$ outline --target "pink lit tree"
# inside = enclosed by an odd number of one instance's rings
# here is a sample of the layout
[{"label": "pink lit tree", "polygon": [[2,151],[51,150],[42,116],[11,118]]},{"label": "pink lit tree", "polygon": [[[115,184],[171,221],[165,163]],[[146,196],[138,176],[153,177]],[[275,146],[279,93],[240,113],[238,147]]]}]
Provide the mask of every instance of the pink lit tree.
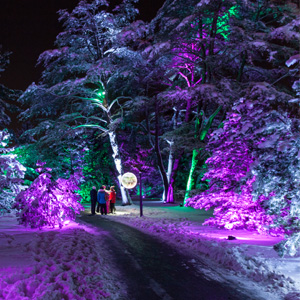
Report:
[{"label": "pink lit tree", "polygon": [[207,220],[204,225],[215,225],[222,228],[231,229],[245,229],[263,231],[266,229],[266,225],[272,224],[272,218],[266,215],[266,212],[262,205],[262,198],[255,202],[253,201],[252,192],[252,185],[256,178],[250,172],[250,167],[254,160],[254,158],[251,153],[251,139],[238,134],[241,130],[240,116],[233,112],[226,123],[225,121],[224,127],[217,130],[212,134],[208,147],[213,150],[213,154],[206,162],[209,168],[208,172],[204,175],[203,180],[208,180],[210,185],[209,190],[201,194],[187,200],[187,206],[191,206],[197,209],[209,209],[214,207],[214,213],[215,217]]},{"label": "pink lit tree", "polygon": [[57,224],[61,229],[63,226],[65,221],[74,220],[76,215],[80,213],[84,209],[80,202],[80,196],[75,192],[79,190],[78,183],[79,185],[80,175],[78,172],[73,174],[68,179],[58,178],[55,182],[51,177],[50,170],[52,169],[44,167],[45,163],[43,162],[38,162],[36,171],[40,173],[40,174],[33,182],[29,188],[19,193],[15,200],[14,208],[18,210],[17,216],[20,224],[34,228],[41,228],[47,226],[55,227]]},{"label": "pink lit tree", "polygon": [[[226,105],[230,104],[233,93],[226,95],[228,88],[220,77],[220,70],[223,63],[230,55],[234,55],[231,50],[237,48],[236,41],[234,46],[228,41],[228,37],[233,31],[229,29],[236,12],[236,1],[196,1],[187,7],[181,0],[166,4],[151,24],[160,29],[156,37],[157,41],[152,47],[146,48],[149,58],[154,57],[157,61],[164,62],[170,59],[163,77],[163,84],[168,87],[166,91],[162,92],[158,96],[162,103],[168,101],[174,110],[184,112],[184,120],[170,132],[166,134],[169,138],[165,139],[169,144],[169,155],[167,171],[168,186],[166,196],[166,202],[174,202],[173,194],[175,179],[179,166],[185,155],[189,156],[190,162],[187,176],[185,200],[194,187],[195,171],[197,166],[201,165],[207,155],[205,148],[206,136],[211,127],[219,124]],[[193,143],[186,142],[184,147],[180,148],[177,142],[176,134],[182,127],[186,127],[192,124]],[[165,168],[160,168],[160,174],[166,173]],[[226,52],[221,49],[231,49]],[[184,11],[180,8],[184,6]]]},{"label": "pink lit tree", "polygon": [[187,206],[208,209],[214,207],[215,218],[208,220],[206,224],[215,225],[229,229],[236,228],[254,229],[259,231],[278,232],[284,232],[289,238],[276,247],[281,255],[287,253],[294,256],[300,243],[300,201],[299,193],[300,143],[298,108],[294,103],[288,103],[292,96],[279,91],[265,83],[257,83],[250,86],[244,97],[236,102],[223,127],[214,132],[210,137],[209,148],[212,152],[212,156],[207,161],[209,169],[204,178],[209,180],[210,187],[207,192],[188,199]]}]

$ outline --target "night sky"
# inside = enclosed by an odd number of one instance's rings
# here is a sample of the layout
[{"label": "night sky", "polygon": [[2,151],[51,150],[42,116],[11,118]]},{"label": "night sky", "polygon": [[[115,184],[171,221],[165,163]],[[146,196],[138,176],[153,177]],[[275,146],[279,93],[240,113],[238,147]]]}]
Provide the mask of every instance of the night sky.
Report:
[{"label": "night sky", "polygon": [[[64,9],[72,10],[78,2],[77,0],[0,0],[0,27],[1,31],[0,40],[4,51],[10,51],[14,53],[10,56],[10,63],[5,71],[1,74],[0,83],[12,89],[20,89],[25,90],[31,82],[38,82],[42,70],[42,66],[36,66],[37,59],[43,51],[54,48],[54,42],[57,35],[62,29],[61,25],[58,21],[57,10]],[[164,0],[141,0],[137,6],[140,11],[139,18],[147,21],[151,20],[162,5]]]}]

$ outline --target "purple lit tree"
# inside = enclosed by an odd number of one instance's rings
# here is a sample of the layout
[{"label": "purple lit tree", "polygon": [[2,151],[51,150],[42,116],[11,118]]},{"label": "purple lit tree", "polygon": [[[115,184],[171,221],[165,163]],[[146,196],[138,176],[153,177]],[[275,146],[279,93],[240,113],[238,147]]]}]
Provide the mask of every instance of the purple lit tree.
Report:
[{"label": "purple lit tree", "polygon": [[18,194],[15,200],[14,208],[18,210],[17,216],[19,223],[32,228],[41,228],[47,226],[55,227],[57,224],[61,229],[67,220],[74,220],[77,214],[85,208],[80,203],[80,196],[75,192],[79,190],[78,185],[82,174],[76,172],[67,179],[59,178],[55,181],[51,179],[50,168],[44,167],[45,163],[43,162],[37,162],[37,170],[40,174],[33,182],[30,187]]},{"label": "purple lit tree", "polygon": [[[219,67],[228,56],[231,51],[221,51],[225,48],[234,48],[232,43],[228,43],[229,27],[230,18],[234,18],[236,1],[193,1],[187,7],[183,1],[178,0],[164,5],[150,25],[150,29],[159,30],[156,39],[156,43],[151,47],[145,48],[149,56],[166,64],[166,70],[162,77],[163,83],[169,89],[160,93],[158,97],[162,103],[167,102],[173,107],[175,111],[184,113],[184,119],[174,128],[164,135],[170,146],[167,170],[168,187],[166,202],[173,202],[174,183],[181,158],[185,155],[189,156],[191,161],[186,183],[186,198],[194,185],[194,173],[198,163],[207,155],[204,147],[206,135],[210,129],[214,120],[224,104],[230,104],[230,96],[225,94],[228,89],[220,76]],[[182,125],[186,128],[193,123],[193,143],[186,141],[185,146],[180,148],[176,134]],[[165,173],[165,169],[160,169],[161,174]],[[218,117],[222,119],[221,113]],[[184,11],[180,8],[184,6]]]},{"label": "purple lit tree", "polygon": [[284,232],[289,238],[276,248],[280,254],[294,255],[299,244],[300,201],[298,185],[300,175],[299,171],[300,163],[299,155],[300,151],[299,114],[298,107],[294,103],[289,104],[290,95],[280,92],[265,83],[250,85],[245,96],[236,102],[223,127],[215,131],[210,137],[209,148],[212,152],[212,156],[207,161],[209,169],[204,178],[209,180],[210,187],[208,191],[192,198],[188,199],[187,206],[207,209],[214,207],[215,218],[208,220],[205,224],[212,224],[229,229],[236,228],[254,229],[259,231],[278,232]]},{"label": "purple lit tree", "polygon": [[191,206],[197,209],[206,209],[215,208],[214,213],[215,217],[205,221],[204,225],[215,225],[222,228],[231,229],[242,229],[257,230],[261,232],[265,230],[265,226],[272,224],[272,217],[266,216],[266,212],[261,205],[262,200],[254,202],[252,198],[252,185],[255,178],[249,173],[251,164],[253,163],[254,159],[251,155],[249,148],[249,142],[244,137],[237,134],[232,138],[233,135],[240,130],[240,119],[238,115],[234,113],[229,116],[228,122],[225,122],[224,128],[216,130],[212,135],[207,149],[213,149],[213,154],[206,162],[208,166],[208,172],[204,175],[203,180],[208,180],[210,187],[208,191],[187,200],[187,206]]},{"label": "purple lit tree", "polygon": [[[298,48],[295,43],[299,36],[299,22],[287,7],[281,6],[268,1],[239,3],[239,18],[231,20],[232,30],[228,40],[236,46],[214,70],[215,74],[222,74],[236,78],[237,82],[241,82],[244,91],[234,90],[241,95],[239,100],[235,100],[235,104],[224,125],[212,134],[208,147],[212,153],[212,157],[208,161],[209,172],[203,178],[209,181],[210,187],[207,192],[189,199],[188,205],[200,208],[206,208],[215,207],[215,219],[210,220],[206,223],[228,228],[246,228],[267,231],[281,231],[287,233],[288,239],[276,247],[281,256],[286,253],[294,255],[300,243],[299,226],[299,197],[297,184],[299,173],[299,161],[298,157],[299,149],[299,132],[298,127],[299,111],[297,105],[299,99],[291,97],[299,95],[299,84],[298,80],[299,66]],[[255,226],[251,226],[251,220],[255,220]],[[243,34],[242,28],[246,29],[247,35]],[[238,98],[236,93],[233,98]]]},{"label": "purple lit tree", "polygon": [[2,130],[0,133],[0,213],[6,212],[10,212],[15,198],[20,191],[22,190],[22,186],[24,175],[26,169],[17,159],[17,155],[12,153],[14,149],[8,147],[9,137],[7,130]]}]

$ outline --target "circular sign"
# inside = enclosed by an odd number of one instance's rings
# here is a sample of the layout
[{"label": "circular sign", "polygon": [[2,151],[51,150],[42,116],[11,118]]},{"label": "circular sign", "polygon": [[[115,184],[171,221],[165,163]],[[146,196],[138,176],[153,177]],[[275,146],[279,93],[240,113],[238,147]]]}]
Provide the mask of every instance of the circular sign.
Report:
[{"label": "circular sign", "polygon": [[128,172],[124,174],[123,175],[121,179],[121,182],[124,187],[128,189],[131,189],[135,187],[137,183],[137,177],[132,173]]}]

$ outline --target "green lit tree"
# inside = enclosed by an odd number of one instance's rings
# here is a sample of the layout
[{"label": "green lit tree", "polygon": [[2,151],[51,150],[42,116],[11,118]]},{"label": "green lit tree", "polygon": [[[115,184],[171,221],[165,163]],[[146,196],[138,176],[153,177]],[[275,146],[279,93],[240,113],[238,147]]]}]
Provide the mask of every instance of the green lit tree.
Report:
[{"label": "green lit tree", "polygon": [[[184,118],[181,124],[186,127],[190,123],[194,123],[193,146],[187,151],[192,153],[190,168],[187,183],[187,196],[193,185],[193,174],[199,159],[206,155],[203,145],[205,137],[212,124],[213,120],[225,102],[230,102],[227,93],[219,93],[224,90],[225,84],[218,84],[214,73],[215,65],[218,65],[220,60],[224,59],[224,54],[221,49],[225,48],[225,44],[228,40],[230,19],[235,13],[236,1],[210,1],[190,3],[185,6],[182,1],[175,1],[171,3],[167,1],[149,27],[157,31],[156,41],[150,50],[146,49],[151,57],[165,63],[166,68],[162,78],[165,86],[169,89],[159,94],[161,101],[169,101],[175,111],[184,112]],[[166,195],[166,202],[173,202],[174,178],[179,166],[179,162],[184,153],[184,148],[178,150],[175,158],[174,151],[177,146],[175,142],[176,130],[173,126],[173,135],[170,131],[168,141],[170,150],[167,170],[168,188]],[[184,5],[185,9],[178,9]]]}]

